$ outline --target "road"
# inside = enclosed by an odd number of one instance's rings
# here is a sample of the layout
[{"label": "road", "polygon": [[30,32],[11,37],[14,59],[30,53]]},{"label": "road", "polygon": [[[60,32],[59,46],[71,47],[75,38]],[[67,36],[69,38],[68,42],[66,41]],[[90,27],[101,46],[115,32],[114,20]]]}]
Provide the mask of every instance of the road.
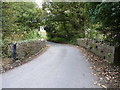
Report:
[{"label": "road", "polygon": [[90,66],[89,62],[87,60],[78,48],[72,46],[59,44],[52,43],[48,43],[51,47],[44,53],[33,60],[25,64],[7,72],[2,75],[2,87],[5,88],[99,88],[99,86],[93,84],[95,83],[96,77],[92,75],[92,70],[89,68]]}]

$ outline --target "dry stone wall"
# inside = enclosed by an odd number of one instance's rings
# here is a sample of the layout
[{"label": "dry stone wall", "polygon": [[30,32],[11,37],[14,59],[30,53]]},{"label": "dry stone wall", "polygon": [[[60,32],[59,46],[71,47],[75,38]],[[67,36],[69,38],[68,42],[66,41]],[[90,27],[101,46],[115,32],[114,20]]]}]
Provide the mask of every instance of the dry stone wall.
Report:
[{"label": "dry stone wall", "polygon": [[[17,59],[21,59],[30,57],[30,56],[35,54],[42,50],[45,46],[46,47],[45,41],[38,40],[36,41],[32,41],[28,42],[18,43],[16,45],[16,57]],[[12,54],[12,44],[8,46],[8,53],[10,57]]]},{"label": "dry stone wall", "polygon": [[77,41],[78,45],[79,45],[85,48],[89,51],[90,51],[99,56],[108,62],[113,63],[118,63],[116,64],[120,63],[120,46],[111,46],[107,44],[103,43],[99,43],[94,40],[92,40],[85,38],[80,38],[82,39],[77,39]]}]

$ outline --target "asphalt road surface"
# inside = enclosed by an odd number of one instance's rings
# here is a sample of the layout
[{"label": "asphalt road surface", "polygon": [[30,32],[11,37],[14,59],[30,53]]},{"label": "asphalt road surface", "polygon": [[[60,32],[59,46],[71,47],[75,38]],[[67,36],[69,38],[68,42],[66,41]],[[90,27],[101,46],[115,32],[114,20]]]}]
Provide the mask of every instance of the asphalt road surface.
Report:
[{"label": "asphalt road surface", "polygon": [[2,75],[2,87],[5,88],[99,88],[99,86],[93,84],[96,80],[96,77],[92,75],[92,70],[89,68],[90,66],[89,62],[87,60],[82,53],[78,48],[72,46],[59,44],[51,43],[46,43],[49,44],[51,46],[46,52],[41,55],[37,57],[33,60],[25,64],[7,72]]}]

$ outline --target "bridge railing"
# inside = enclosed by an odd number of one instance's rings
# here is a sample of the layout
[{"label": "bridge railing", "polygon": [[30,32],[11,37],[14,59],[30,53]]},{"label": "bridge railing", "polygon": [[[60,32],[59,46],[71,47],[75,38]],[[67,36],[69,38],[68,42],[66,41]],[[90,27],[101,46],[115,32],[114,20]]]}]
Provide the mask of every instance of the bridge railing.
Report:
[{"label": "bridge railing", "polygon": [[107,43],[97,42],[94,40],[89,39],[85,38],[79,38],[81,39],[77,39],[77,41],[78,45],[79,45],[87,49],[87,50],[92,52],[98,56],[99,56],[105,60],[106,61],[112,63],[118,63],[116,64],[120,63],[120,54],[119,56],[120,52],[120,46],[118,45],[114,46],[106,44]]},{"label": "bridge railing", "polygon": [[35,41],[23,42],[18,43],[18,42],[8,45],[8,56],[12,56],[10,57],[14,60],[17,59],[21,59],[30,57],[30,56],[35,54],[42,50],[46,45],[45,42],[46,41],[36,40]]}]

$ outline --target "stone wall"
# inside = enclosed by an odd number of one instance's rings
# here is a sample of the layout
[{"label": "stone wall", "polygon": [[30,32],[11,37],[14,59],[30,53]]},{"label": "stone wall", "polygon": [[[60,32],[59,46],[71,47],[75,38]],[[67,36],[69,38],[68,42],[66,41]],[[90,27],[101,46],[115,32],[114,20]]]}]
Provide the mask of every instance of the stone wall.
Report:
[{"label": "stone wall", "polygon": [[87,38],[83,38],[81,39],[77,39],[77,41],[78,45],[79,45],[85,48],[89,51],[90,51],[99,56],[108,62],[113,63],[120,63],[120,46],[111,46],[107,44],[103,43],[100,43],[99,41],[99,43],[94,40],[86,39]]},{"label": "stone wall", "polygon": [[[28,42],[18,43],[16,46],[16,57],[17,59],[21,59],[30,57],[30,56],[35,54],[42,50],[45,46],[46,47],[45,41],[38,40],[36,41],[32,41]],[[8,46],[8,53],[10,57],[12,54],[12,44]]]}]

